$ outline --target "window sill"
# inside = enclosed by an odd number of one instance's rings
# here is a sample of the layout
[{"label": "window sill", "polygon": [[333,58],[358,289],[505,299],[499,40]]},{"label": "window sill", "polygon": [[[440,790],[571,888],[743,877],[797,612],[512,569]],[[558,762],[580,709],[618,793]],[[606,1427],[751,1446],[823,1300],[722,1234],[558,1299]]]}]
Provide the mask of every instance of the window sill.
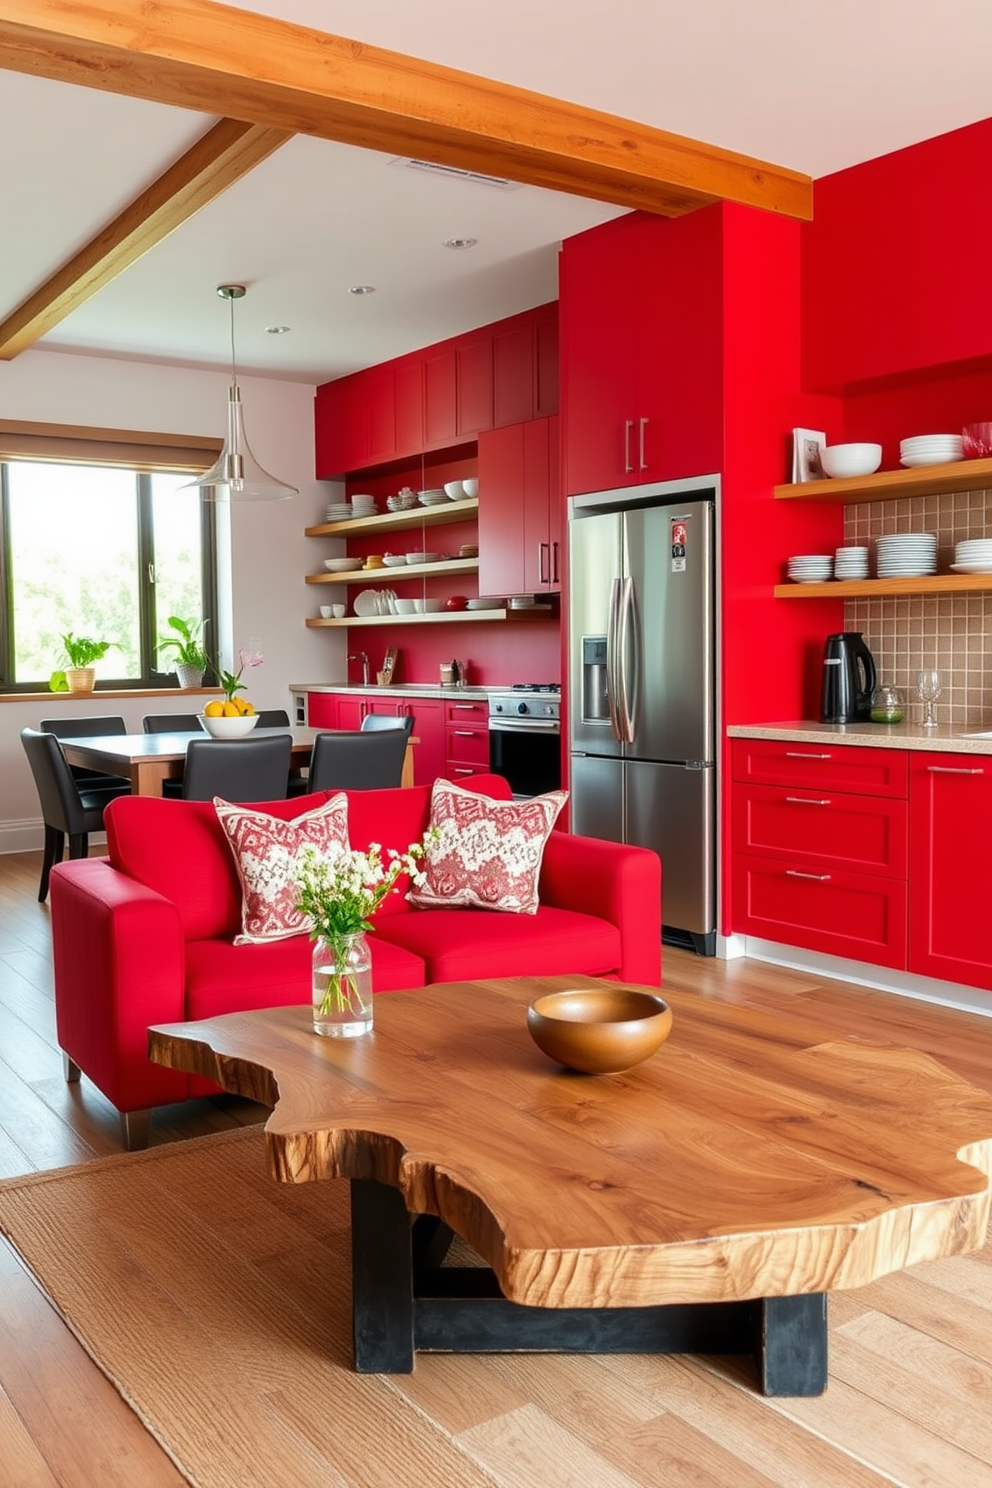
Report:
[{"label": "window sill", "polygon": [[120,699],[150,697],[160,698],[206,696],[224,696],[220,687],[205,687],[193,689],[181,689],[176,687],[148,688],[103,688],[98,686],[93,692],[82,693],[54,692],[47,690],[20,692],[0,692],[0,703],[36,702],[45,701],[61,706],[65,703],[103,699]]}]

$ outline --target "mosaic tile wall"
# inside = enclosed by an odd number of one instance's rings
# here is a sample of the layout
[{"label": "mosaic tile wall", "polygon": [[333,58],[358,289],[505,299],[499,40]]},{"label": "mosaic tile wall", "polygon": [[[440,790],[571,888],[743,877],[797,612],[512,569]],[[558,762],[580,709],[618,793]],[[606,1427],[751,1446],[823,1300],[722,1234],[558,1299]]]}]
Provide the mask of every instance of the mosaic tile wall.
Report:
[{"label": "mosaic tile wall", "polygon": [[[916,673],[922,668],[936,668],[941,675],[942,695],[936,706],[937,722],[958,727],[992,727],[992,592],[966,595],[943,595],[847,600],[844,605],[845,629],[861,631],[875,657],[880,679],[900,687],[910,707],[909,717],[918,719],[923,711],[915,696]],[[870,544],[871,573],[875,574],[874,539],[884,534],[915,531],[935,532],[938,536],[938,572],[947,572],[954,557],[954,543],[966,538],[992,536],[992,492],[977,491],[853,505],[845,509],[845,543]]]}]

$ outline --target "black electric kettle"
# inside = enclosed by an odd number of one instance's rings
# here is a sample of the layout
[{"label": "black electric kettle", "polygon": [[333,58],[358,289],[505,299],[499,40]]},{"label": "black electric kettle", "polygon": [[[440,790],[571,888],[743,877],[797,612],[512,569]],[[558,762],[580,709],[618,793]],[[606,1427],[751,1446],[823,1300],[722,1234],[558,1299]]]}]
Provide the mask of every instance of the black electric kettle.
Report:
[{"label": "black electric kettle", "polygon": [[843,632],[830,635],[826,638],[823,661],[821,721],[839,724],[870,720],[872,696],[877,679],[874,659],[860,632]]}]

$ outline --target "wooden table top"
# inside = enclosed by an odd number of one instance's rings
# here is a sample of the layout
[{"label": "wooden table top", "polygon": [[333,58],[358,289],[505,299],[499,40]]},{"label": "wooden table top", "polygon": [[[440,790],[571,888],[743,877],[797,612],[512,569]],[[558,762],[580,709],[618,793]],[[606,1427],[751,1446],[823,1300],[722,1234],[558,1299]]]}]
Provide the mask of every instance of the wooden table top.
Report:
[{"label": "wooden table top", "polygon": [[376,997],[374,1033],[348,1042],[315,1036],[309,1007],[284,1007],[150,1029],[149,1051],[157,1062],[212,1077],[221,1086],[275,1107],[266,1127],[270,1169],[288,1183],[335,1177],[372,1178],[399,1188],[411,1213],[437,1213],[487,1260],[509,1300],[542,1306],[636,1306],[794,1295],[862,1285],[894,1269],[981,1247],[989,1218],[992,1153],[992,1098],[919,1052],[852,1039],[810,1044],[809,1028],[775,1015],[666,991],[675,1018],[669,1040],[645,1063],[625,1073],[593,1077],[566,1072],[539,1052],[526,1030],[525,1008],[542,991],[599,983],[581,976],[445,984]]}]

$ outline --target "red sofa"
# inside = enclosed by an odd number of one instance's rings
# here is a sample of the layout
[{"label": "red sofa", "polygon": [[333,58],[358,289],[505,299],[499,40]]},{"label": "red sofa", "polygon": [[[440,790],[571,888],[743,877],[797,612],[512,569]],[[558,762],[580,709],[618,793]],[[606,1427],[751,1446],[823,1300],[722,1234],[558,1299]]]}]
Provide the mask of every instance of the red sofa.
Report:
[{"label": "red sofa", "polygon": [[[231,853],[212,804],[130,796],[113,801],[106,814],[109,857],[62,862],[52,871],[51,892],[57,1032],[69,1080],[84,1073],[121,1112],[124,1146],[147,1145],[150,1108],[217,1091],[212,1083],[149,1062],[146,1051],[148,1026],[273,1005],[309,1002],[311,944],[306,934],[259,945],[235,946],[232,939],[240,927],[241,889]],[[536,915],[512,915],[488,910],[415,908],[397,891],[380,906],[370,940],[376,993],[446,981],[531,974],[583,973],[660,986],[661,966],[660,861],[648,850],[553,831],[545,849],[540,880],[540,906]],[[349,838],[356,849],[377,841],[400,850],[422,837],[429,821],[431,788],[349,792]],[[257,807],[289,820],[328,799],[328,791]],[[510,792],[501,777],[479,776],[473,787],[504,800]]]}]

